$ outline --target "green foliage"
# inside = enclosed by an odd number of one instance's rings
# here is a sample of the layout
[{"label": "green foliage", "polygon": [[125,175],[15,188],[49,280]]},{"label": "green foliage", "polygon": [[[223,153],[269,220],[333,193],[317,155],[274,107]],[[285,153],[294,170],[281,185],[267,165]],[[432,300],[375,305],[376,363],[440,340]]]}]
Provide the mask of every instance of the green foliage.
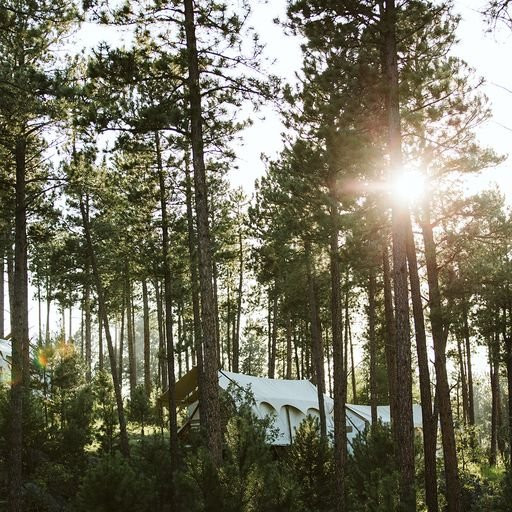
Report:
[{"label": "green foliage", "polygon": [[141,429],[141,435],[144,436],[144,427],[151,421],[151,404],[143,385],[138,385],[133,392],[129,405],[129,419],[134,422],[140,425]]},{"label": "green foliage", "polygon": [[179,477],[180,500],[183,507],[193,511],[212,511],[223,510],[231,512],[271,512],[281,510],[295,510],[297,505],[293,484],[286,473],[272,455],[272,449],[269,443],[269,428],[273,422],[272,418],[258,419],[251,410],[252,402],[250,391],[232,388],[230,395],[226,397],[224,411],[230,409],[231,413],[227,420],[224,435],[224,450],[222,466],[214,468],[208,452],[201,448],[187,456],[183,473]]},{"label": "green foliage", "polygon": [[118,427],[118,421],[117,412],[112,380],[106,371],[102,371],[96,373],[93,383],[93,390],[95,398],[94,415],[97,422],[94,434],[96,441],[99,443],[100,451],[113,454],[114,450],[117,445]]},{"label": "green foliage", "polygon": [[393,440],[390,428],[379,422],[374,428],[366,430],[353,441],[352,452],[349,456],[347,467],[347,481],[349,505],[349,509],[353,511],[390,512],[398,508],[398,487],[399,473],[394,453]]},{"label": "green foliage", "polygon": [[296,489],[299,506],[297,510],[308,512],[326,512],[334,510],[334,462],[332,449],[327,440],[321,438],[319,420],[309,415],[300,425],[296,432],[294,442],[290,448],[286,458],[287,468],[296,485]]},{"label": "green foliage", "polygon": [[154,511],[156,499],[154,481],[150,476],[139,471],[135,462],[132,464],[118,454],[103,456],[87,470],[81,483],[77,496],[77,510],[85,512],[124,512],[128,510],[135,512]]}]

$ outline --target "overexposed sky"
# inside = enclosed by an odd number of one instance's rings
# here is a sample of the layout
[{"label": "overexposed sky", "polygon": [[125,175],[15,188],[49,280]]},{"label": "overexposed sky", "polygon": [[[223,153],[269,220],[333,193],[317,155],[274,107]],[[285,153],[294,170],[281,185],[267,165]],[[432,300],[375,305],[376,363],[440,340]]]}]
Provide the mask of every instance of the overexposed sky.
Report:
[{"label": "overexposed sky", "polygon": [[[512,29],[503,25],[498,25],[495,32],[490,33],[481,12],[486,4],[486,0],[455,0],[455,11],[462,17],[458,32],[459,42],[454,49],[455,54],[463,59],[474,69],[476,74],[485,78],[484,90],[490,101],[494,117],[478,129],[479,140],[502,155],[507,155],[510,151],[512,136],[512,68],[509,64],[512,53]],[[264,166],[259,157],[261,153],[275,157],[282,146],[280,134],[283,129],[275,109],[270,104],[260,113],[253,115],[254,124],[243,133],[243,146],[239,152],[239,169],[231,173],[231,180],[234,185],[241,186],[249,194],[253,191],[254,181],[264,173]],[[265,5],[259,5],[252,18],[252,24],[260,35],[262,42],[266,44],[266,55],[276,63],[270,67],[272,72],[289,80],[293,80],[294,73],[300,69],[301,63],[300,43],[298,39],[284,34],[281,27],[273,23],[274,17],[285,18],[286,0],[275,0]],[[470,193],[497,184],[508,197],[508,201],[512,204],[512,158],[508,159],[498,167],[490,169],[466,180],[466,187]]]}]

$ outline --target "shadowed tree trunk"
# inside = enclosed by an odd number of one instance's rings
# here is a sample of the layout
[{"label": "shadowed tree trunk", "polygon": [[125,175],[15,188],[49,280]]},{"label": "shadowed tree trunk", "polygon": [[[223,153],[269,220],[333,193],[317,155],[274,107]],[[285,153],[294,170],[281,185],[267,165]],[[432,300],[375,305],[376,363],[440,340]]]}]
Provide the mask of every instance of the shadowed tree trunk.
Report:
[{"label": "shadowed tree trunk", "polygon": [[[389,262],[389,257],[387,243],[385,243],[382,254],[383,264],[384,305],[385,309],[385,333],[386,337],[385,342],[385,353],[387,369],[390,409],[392,423],[397,419],[397,393],[396,360],[395,325],[393,307],[393,301],[391,279],[391,274]],[[396,429],[392,429],[395,441],[395,446],[397,446]]]},{"label": "shadowed tree trunk", "polygon": [[308,291],[308,299],[310,311],[311,325],[312,352],[314,368],[316,379],[315,379],[318,392],[318,401],[320,417],[320,433],[322,438],[325,439],[327,435],[326,416],[324,402],[325,385],[324,370],[324,361],[320,320],[317,296],[316,281],[314,266],[312,260],[311,245],[308,239],[305,243],[305,253]]},{"label": "shadowed tree trunk", "polygon": [[459,335],[458,334],[456,339],[457,345],[457,351],[459,367],[459,372],[461,384],[462,404],[462,414],[464,425],[468,425],[468,411],[469,407],[468,402],[468,394],[466,374],[465,363],[465,356],[463,346]]},{"label": "shadowed tree trunk", "polygon": [[286,379],[292,379],[292,359],[293,355],[292,350],[292,325],[291,314],[287,314],[286,333]]},{"label": "shadowed tree trunk", "polygon": [[[188,248],[190,264],[191,285],[192,291],[193,321],[194,344],[196,355],[196,363],[198,374],[198,382],[204,382],[204,370],[203,343],[201,329],[199,283],[197,264],[198,266],[197,249],[196,251],[197,243],[194,226],[192,186],[188,157],[188,153],[185,162],[186,184],[186,208],[187,212],[188,242]],[[206,429],[206,414],[204,411],[204,403],[202,392],[205,387],[200,385],[198,390],[199,406],[199,414],[202,429]]]},{"label": "shadowed tree trunk", "polygon": [[423,211],[422,228],[425,251],[429,297],[430,318],[434,348],[436,377],[443,448],[446,485],[447,511],[452,512],[459,512],[461,508],[460,497],[460,486],[458,474],[456,446],[450,397],[450,391],[446,363],[447,322],[443,312],[439,287],[439,282],[436,249],[430,217],[430,205],[427,198]]},{"label": "shadowed tree trunk", "polygon": [[142,281],[143,313],[143,330],[144,364],[144,382],[146,395],[149,397],[151,393],[151,377],[150,354],[150,334],[149,315],[148,292],[147,283],[145,279]]},{"label": "shadowed tree trunk", "polygon": [[269,288],[269,294],[268,303],[269,307],[268,312],[268,328],[269,332],[268,347],[268,377],[272,379],[275,378],[276,357],[277,343],[277,315],[278,299],[276,286],[275,285],[271,296]]},{"label": "shadowed tree trunk", "polygon": [[85,271],[85,289],[84,296],[85,338],[85,351],[86,373],[86,378],[89,383],[91,378],[92,354],[91,339],[91,325],[92,321],[91,312],[91,301],[90,278],[90,266],[89,262],[86,262]]},{"label": "shadowed tree trunk", "polygon": [[198,252],[200,291],[201,289],[201,308],[202,330],[204,346],[204,369],[200,384],[203,388],[202,394],[205,404],[204,411],[206,418],[206,432],[207,445],[214,462],[218,464],[222,459],[222,443],[220,409],[218,385],[218,377],[215,303],[212,282],[212,264],[208,212],[208,198],[204,154],[201,97],[193,4],[193,0],[184,0],[186,41],[187,51],[189,107],[190,106],[191,137],[193,160]]},{"label": "shadowed tree trunk", "polygon": [[132,293],[131,284],[129,278],[129,271],[127,263],[125,269],[125,284],[127,311],[127,337],[128,359],[128,370],[130,393],[130,398],[133,399],[133,395],[137,384],[135,350],[134,321],[133,323]]},{"label": "shadowed tree trunk", "polygon": [[124,349],[125,327],[125,293],[123,293],[121,308],[121,324],[119,341],[118,358],[118,364],[119,380],[122,386],[123,368],[123,353]]},{"label": "shadowed tree trunk", "polygon": [[168,397],[170,444],[171,466],[171,491],[174,496],[174,479],[177,468],[179,455],[177,433],[177,419],[175,389],[176,380],[175,377],[175,361],[172,318],[172,297],[171,282],[172,284],[169,256],[169,226],[167,210],[167,195],[161,151],[159,131],[155,131],[155,145],[156,159],[159,183],[159,193],[162,227],[162,262],[164,278],[163,297],[163,301],[165,312],[165,323],[166,357],[167,365],[166,370],[168,382]]},{"label": "shadowed tree trunk", "polygon": [[418,362],[423,428],[424,465],[425,469],[425,501],[429,512],[438,512],[436,460],[436,434],[432,411],[431,383],[430,379],[427,344],[422,300],[415,243],[411,223],[409,222],[407,238],[407,254],[413,311]]},{"label": "shadowed tree trunk", "polygon": [[238,255],[239,259],[239,277],[237,295],[237,301],[236,324],[233,339],[233,371],[238,374],[239,370],[240,348],[240,325],[242,305],[243,282],[244,274],[243,242],[242,233],[242,228],[240,225],[238,235],[239,251]]},{"label": "shadowed tree trunk", "polygon": [[[4,270],[5,266],[4,262],[5,252],[4,240],[0,238],[0,338],[5,338],[5,290],[4,279],[5,275]],[[39,314],[39,323],[41,323],[41,314]],[[39,336],[39,340],[41,343],[41,332]],[[38,294],[40,294],[38,284]],[[40,302],[39,307],[40,309]]]},{"label": "shadowed tree trunk", "polygon": [[103,342],[103,318],[101,313],[102,312],[98,310],[98,366],[100,371],[102,371],[104,367],[104,363]]},{"label": "shadowed tree trunk", "polygon": [[29,332],[28,319],[28,287],[27,264],[26,201],[26,140],[23,136],[16,139],[15,154],[16,178],[15,234],[14,267],[10,300],[12,347],[11,372],[10,424],[9,469],[9,498],[8,502],[10,512],[21,512],[23,508],[21,496],[22,482],[22,453],[23,431],[23,397],[28,381],[28,366],[26,368],[25,351],[28,355]]},{"label": "shadowed tree trunk", "polygon": [[[508,401],[507,405],[508,409],[508,429],[509,459],[508,463],[510,468],[512,465],[512,337],[510,331],[512,317],[511,316],[512,312],[510,306],[504,309],[504,333],[505,359],[507,374],[507,389]],[[507,285],[507,293],[509,291]]]},{"label": "shadowed tree trunk", "polygon": [[491,390],[491,437],[489,457],[489,463],[492,467],[496,465],[497,457],[498,435],[499,413],[499,359],[498,336],[493,335],[493,338],[489,345],[489,361]]},{"label": "shadowed tree trunk", "polygon": [[343,334],[343,318],[341,294],[341,284],[340,259],[338,243],[339,235],[339,217],[335,183],[331,183],[329,188],[331,200],[329,213],[330,217],[329,253],[330,271],[331,305],[331,322],[333,353],[333,371],[334,375],[333,384],[334,414],[334,452],[336,485],[335,506],[336,512],[346,512],[345,468],[347,457],[346,422],[346,415],[345,408],[347,389],[347,381],[344,360]]},{"label": "shadowed tree trunk", "polygon": [[157,307],[157,317],[159,333],[159,355],[158,360],[160,375],[161,388],[165,391],[168,387],[166,360],[166,344],[164,326],[164,319],[162,299],[162,295],[159,284],[158,278],[155,278],[154,282],[155,296]]},{"label": "shadowed tree trunk", "polygon": [[370,403],[372,427],[376,426],[378,421],[377,408],[377,401],[376,362],[376,338],[375,331],[376,303],[375,305],[376,286],[375,269],[371,266],[368,284],[368,325],[370,368],[369,382],[370,394]]},{"label": "shadowed tree trunk", "polygon": [[468,387],[468,421],[470,425],[474,426],[475,424],[474,391],[473,386],[473,378],[471,356],[471,350],[470,335],[468,317],[468,308],[466,300],[464,298],[463,311],[464,333],[466,357],[466,364]]},{"label": "shadowed tree trunk", "polygon": [[[393,427],[396,431],[398,464],[400,469],[400,489],[399,493],[400,509],[408,512],[416,510],[415,485],[414,478],[414,442],[412,404],[412,387],[410,333],[407,273],[406,240],[408,212],[407,205],[394,201],[392,209],[393,275],[396,334],[396,352],[397,400]],[[396,36],[396,13],[395,0],[385,0],[382,16],[382,26],[384,61],[384,74],[386,90],[386,100],[390,177],[401,170],[402,163],[400,107]]]},{"label": "shadowed tree trunk", "polygon": [[130,455],[122,395],[121,392],[121,385],[118,376],[116,361],[113,344],[110,332],[108,318],[104,296],[104,292],[98,268],[90,231],[88,211],[84,204],[83,197],[80,195],[80,208],[85,235],[86,239],[88,256],[92,269],[99,309],[99,314],[104,327],[108,350],[111,368],[111,372],[117,408],[120,432],[121,453],[126,457]]}]

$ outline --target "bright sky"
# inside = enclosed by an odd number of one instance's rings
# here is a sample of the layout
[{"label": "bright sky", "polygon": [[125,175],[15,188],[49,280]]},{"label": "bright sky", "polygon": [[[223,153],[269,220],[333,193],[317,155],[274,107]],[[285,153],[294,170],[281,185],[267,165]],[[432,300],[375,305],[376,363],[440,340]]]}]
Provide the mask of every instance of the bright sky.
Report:
[{"label": "bright sky", "polygon": [[[486,80],[484,91],[491,101],[493,118],[480,127],[479,134],[481,142],[493,148],[500,154],[505,155],[509,153],[512,136],[512,121],[509,117],[512,112],[512,69],[509,65],[512,48],[512,29],[499,25],[495,33],[486,33],[487,26],[480,12],[486,4],[485,0],[455,0],[455,11],[462,16],[458,34],[460,41],[455,50],[456,54],[464,59],[476,72]],[[264,174],[264,166],[259,157],[261,152],[274,157],[282,147],[280,134],[283,129],[278,116],[269,105],[255,119],[254,125],[244,132],[244,148],[239,153],[239,169],[231,174],[232,183],[237,186],[242,186],[247,193],[251,193],[254,186],[254,180]],[[292,81],[294,74],[301,67],[301,55],[298,39],[284,35],[281,27],[274,24],[273,19],[277,17],[284,19],[286,4],[285,0],[274,0],[271,4],[261,5],[257,8],[252,21],[266,47],[266,55],[277,62],[271,68],[274,73]],[[475,192],[496,183],[508,197],[508,202],[512,204],[512,158],[508,159],[498,167],[487,170],[479,175],[466,180],[468,191]]]}]

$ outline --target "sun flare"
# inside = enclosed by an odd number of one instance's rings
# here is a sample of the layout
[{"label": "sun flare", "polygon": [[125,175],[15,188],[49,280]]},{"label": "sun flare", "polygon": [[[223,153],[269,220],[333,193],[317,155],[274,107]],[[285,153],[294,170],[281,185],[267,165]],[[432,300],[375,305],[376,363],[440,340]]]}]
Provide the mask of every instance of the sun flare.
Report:
[{"label": "sun flare", "polygon": [[392,196],[397,200],[406,201],[409,203],[417,203],[424,195],[426,187],[426,182],[424,174],[418,170],[403,170],[395,175],[390,186]]}]

